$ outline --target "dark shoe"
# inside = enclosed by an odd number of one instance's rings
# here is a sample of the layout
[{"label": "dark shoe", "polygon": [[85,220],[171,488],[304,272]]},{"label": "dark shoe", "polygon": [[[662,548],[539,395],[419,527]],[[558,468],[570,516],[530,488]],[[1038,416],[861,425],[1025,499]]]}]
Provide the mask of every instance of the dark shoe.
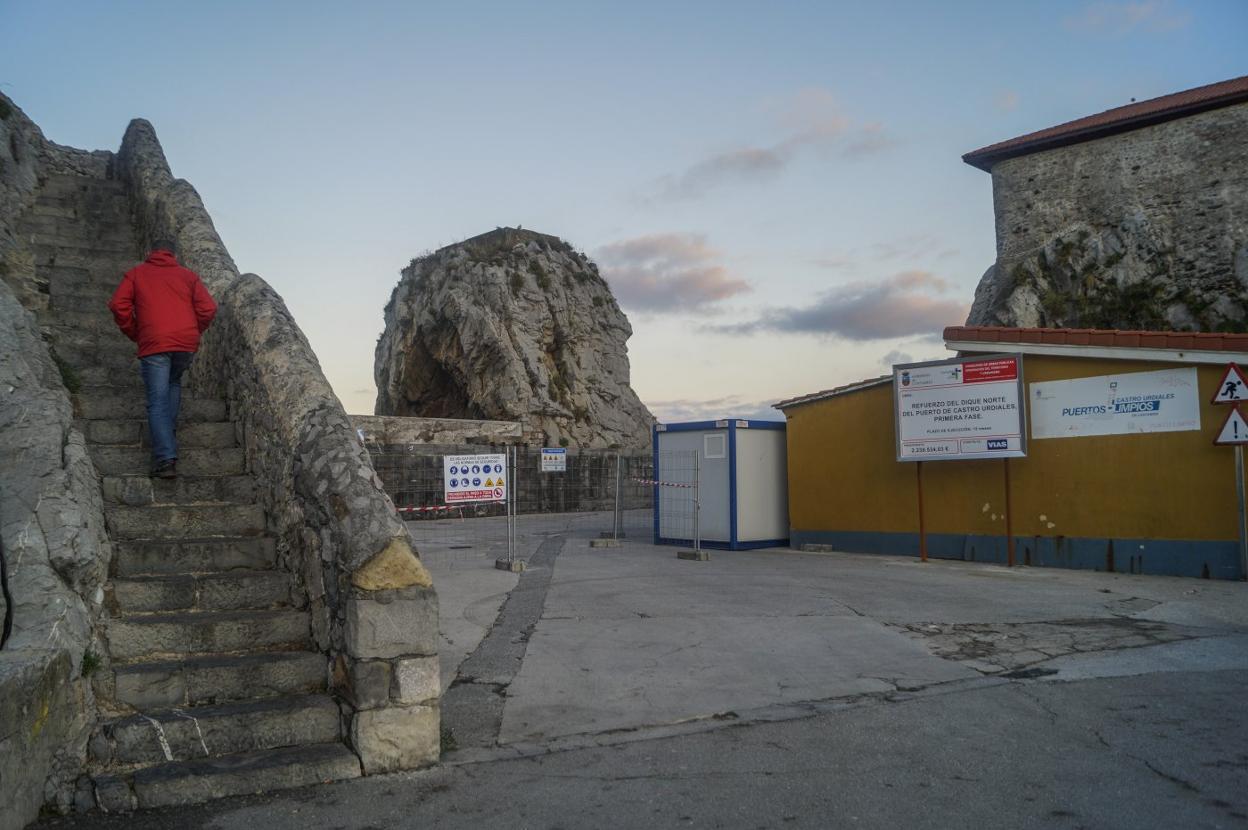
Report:
[{"label": "dark shoe", "polygon": [[155,478],[169,479],[176,478],[177,474],[176,469],[176,459],[172,459],[157,463],[152,470],[151,476]]}]

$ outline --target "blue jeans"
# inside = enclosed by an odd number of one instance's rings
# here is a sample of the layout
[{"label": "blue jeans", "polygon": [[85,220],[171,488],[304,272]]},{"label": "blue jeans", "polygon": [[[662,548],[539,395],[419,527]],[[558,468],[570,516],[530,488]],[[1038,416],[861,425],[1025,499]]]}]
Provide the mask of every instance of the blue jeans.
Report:
[{"label": "blue jeans", "polygon": [[176,425],[181,401],[181,376],[190,365],[194,356],[193,352],[164,352],[140,358],[140,370],[146,388],[147,410],[153,462],[157,463],[176,459],[178,455],[176,440]]}]

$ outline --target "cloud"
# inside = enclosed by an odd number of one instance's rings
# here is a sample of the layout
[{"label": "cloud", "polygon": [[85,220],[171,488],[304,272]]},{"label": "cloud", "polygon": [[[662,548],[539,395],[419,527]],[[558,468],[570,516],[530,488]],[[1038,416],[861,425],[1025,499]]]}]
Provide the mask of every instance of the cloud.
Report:
[{"label": "cloud", "polygon": [[710,247],[703,235],[671,233],[650,235],[609,244],[598,249],[595,256],[620,305],[627,308],[658,313],[704,311],[712,304],[752,290],[747,282],[736,277],[719,263],[720,252]]},{"label": "cloud", "polygon": [[855,282],[830,290],[805,307],[783,307],[764,310],[755,321],[708,328],[719,333],[746,334],[761,332],[838,336],[849,339],[866,340],[934,334],[945,326],[958,324],[964,320],[969,307],[966,303],[937,296],[951,288],[947,282],[926,271],[913,270],[901,272],[879,282]]},{"label": "cloud", "polygon": [[879,361],[882,366],[887,367],[898,364],[905,364],[914,362],[913,356],[909,353],[894,349],[883,356]]},{"label": "cloud", "polygon": [[1005,90],[1000,92],[995,96],[994,105],[998,110],[1005,112],[1015,111],[1018,107],[1020,102],[1020,94],[1015,90]]},{"label": "cloud", "polygon": [[1174,10],[1169,0],[1137,0],[1133,2],[1095,2],[1083,8],[1079,13],[1067,17],[1064,21],[1066,28],[1072,31],[1122,36],[1138,31],[1161,33],[1173,31],[1186,27],[1191,21],[1190,13]]},{"label": "cloud", "polygon": [[773,102],[769,108],[784,137],[772,144],[745,147],[718,153],[691,165],[681,172],[662,176],[655,182],[648,200],[675,201],[698,198],[719,187],[766,181],[776,178],[795,160],[808,153],[857,158],[882,152],[894,146],[895,142],[878,122],[855,125],[841,112],[833,94],[824,88],[808,88]]},{"label": "cloud", "polygon": [[713,399],[680,399],[660,401],[646,401],[646,405],[659,421],[667,423],[735,418],[783,421],[785,416],[772,406],[773,400],[757,401],[750,401],[737,396],[727,396]]},{"label": "cloud", "polygon": [[858,262],[855,257],[848,255],[830,255],[832,256],[819,257],[808,260],[809,263],[817,267],[824,269],[837,271],[850,270],[858,267]]},{"label": "cloud", "polygon": [[937,236],[930,234],[913,234],[888,241],[875,243],[869,246],[868,250],[871,256],[878,261],[885,262],[904,259],[909,260],[919,259],[927,257],[946,258],[956,255],[958,251],[952,248],[941,248],[942,242]]},{"label": "cloud", "polygon": [[788,162],[783,152],[777,149],[748,148],[717,155],[697,163],[678,175],[663,176],[659,181],[658,198],[669,201],[696,198],[721,185],[770,179],[778,175]]}]

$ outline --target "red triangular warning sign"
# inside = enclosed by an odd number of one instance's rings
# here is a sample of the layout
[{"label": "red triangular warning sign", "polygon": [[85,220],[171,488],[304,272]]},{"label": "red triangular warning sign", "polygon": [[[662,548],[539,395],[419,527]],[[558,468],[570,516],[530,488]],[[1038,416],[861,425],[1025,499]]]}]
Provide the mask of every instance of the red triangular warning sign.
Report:
[{"label": "red triangular warning sign", "polygon": [[1248,423],[1238,406],[1234,406],[1231,410],[1213,443],[1220,445],[1241,445],[1248,444]]},{"label": "red triangular warning sign", "polygon": [[1211,402],[1215,404],[1222,403],[1231,403],[1248,402],[1248,378],[1236,363],[1230,363],[1227,367],[1225,374],[1219,383]]}]

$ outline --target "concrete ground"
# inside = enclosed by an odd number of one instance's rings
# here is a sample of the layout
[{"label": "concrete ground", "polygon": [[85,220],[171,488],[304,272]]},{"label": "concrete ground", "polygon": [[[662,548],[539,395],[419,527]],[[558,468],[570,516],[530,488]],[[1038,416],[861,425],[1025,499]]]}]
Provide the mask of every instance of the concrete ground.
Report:
[{"label": "concrete ground", "polygon": [[415,536],[440,590],[443,638],[443,717],[449,751],[437,769],[121,818],[97,816],[46,822],[49,827],[205,828],[558,827],[1248,827],[1248,584],[1146,577],[782,550],[712,553],[709,562],[677,560],[674,549],[643,544],[634,532],[620,548],[590,548],[604,518],[582,515],[519,520],[519,554],[530,566],[520,576],[493,568],[503,535],[461,523],[454,532],[417,527]]}]

